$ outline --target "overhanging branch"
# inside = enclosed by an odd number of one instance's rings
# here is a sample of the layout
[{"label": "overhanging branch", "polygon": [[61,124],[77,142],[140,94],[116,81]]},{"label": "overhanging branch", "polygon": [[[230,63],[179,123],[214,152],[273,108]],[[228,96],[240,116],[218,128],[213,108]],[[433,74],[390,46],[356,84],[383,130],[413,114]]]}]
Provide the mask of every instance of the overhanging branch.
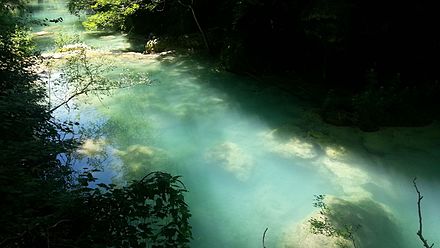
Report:
[{"label": "overhanging branch", "polygon": [[417,203],[418,212],[419,226],[419,230],[417,231],[417,235],[422,242],[424,247],[427,248],[431,248],[435,245],[434,244],[433,242],[430,246],[428,242],[424,237],[423,234],[423,225],[422,216],[421,205],[421,201],[423,198],[417,186],[416,181],[417,177],[413,179],[413,184],[415,189],[417,193],[418,198]]}]

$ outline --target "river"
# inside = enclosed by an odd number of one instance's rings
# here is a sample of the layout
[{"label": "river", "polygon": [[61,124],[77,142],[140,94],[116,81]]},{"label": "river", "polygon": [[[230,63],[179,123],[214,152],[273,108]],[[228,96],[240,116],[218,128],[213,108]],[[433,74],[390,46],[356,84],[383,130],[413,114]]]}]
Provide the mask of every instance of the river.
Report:
[{"label": "river", "polygon": [[[423,247],[418,239],[417,196],[412,183],[414,176],[423,195],[424,235],[430,242],[440,244],[440,171],[440,126],[437,122],[427,127],[413,128],[384,128],[376,132],[365,133],[356,128],[332,126],[322,122],[313,106],[268,82],[257,82],[252,79],[223,71],[213,62],[200,56],[174,53],[159,55],[146,55],[132,51],[142,47],[142,43],[131,40],[125,34],[86,32],[82,28],[80,19],[69,14],[63,2],[44,0],[34,3],[34,17],[54,19],[62,16],[63,22],[33,28],[39,48],[48,54],[54,47],[54,41],[60,33],[75,35],[115,68],[113,73],[147,73],[151,83],[118,90],[111,95],[99,100],[95,97],[83,98],[78,103],[80,108],[68,117],[80,121],[87,139],[77,152],[83,162],[97,157],[102,160],[104,172],[96,174],[102,181],[120,183],[140,177],[153,170],[161,170],[180,175],[189,191],[185,196],[192,213],[193,239],[190,247],[216,248],[221,247],[254,248],[262,246],[263,231],[268,228],[265,238],[265,247],[293,247],[298,248],[337,247],[334,239],[310,233],[307,221],[319,211],[312,205],[315,195],[324,194],[330,206],[336,212],[341,225],[362,225],[354,235],[359,247],[384,248],[406,248]],[[60,111],[57,116],[63,119],[64,112]]]}]

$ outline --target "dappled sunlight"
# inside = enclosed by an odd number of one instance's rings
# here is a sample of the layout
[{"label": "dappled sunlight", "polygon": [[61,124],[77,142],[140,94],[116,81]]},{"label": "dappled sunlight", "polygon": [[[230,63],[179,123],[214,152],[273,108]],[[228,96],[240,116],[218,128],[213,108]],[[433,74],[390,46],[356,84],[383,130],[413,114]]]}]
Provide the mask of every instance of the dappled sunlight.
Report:
[{"label": "dappled sunlight", "polygon": [[302,141],[296,138],[291,138],[288,142],[281,144],[276,145],[273,150],[274,151],[285,157],[289,158],[293,157],[297,157],[306,159],[310,159],[316,157],[317,155],[313,145],[307,142]]},{"label": "dappled sunlight", "polygon": [[238,144],[231,142],[225,142],[207,151],[206,158],[209,162],[209,160],[214,161],[227,171],[233,174],[238,180],[245,181],[249,176],[249,174],[254,165],[254,162],[251,156],[241,149]]},{"label": "dappled sunlight", "polygon": [[263,140],[265,147],[270,151],[288,159],[306,159],[305,164],[309,164],[317,169],[319,174],[323,175],[329,175],[329,177],[335,187],[340,187],[342,195],[359,198],[360,197],[372,197],[373,193],[365,186],[375,185],[379,187],[390,186],[378,176],[374,180],[364,167],[365,162],[360,158],[355,156],[343,146],[335,144],[329,136],[321,134],[321,132],[316,132],[310,137],[310,132],[301,139],[291,135],[298,131],[293,126],[289,128],[290,132],[283,132],[283,135],[290,135],[286,137],[280,137],[279,130],[275,129],[258,134]]},{"label": "dappled sunlight", "polygon": [[341,146],[337,146],[333,147],[326,147],[325,149],[325,153],[330,159],[334,159],[339,160],[344,159],[344,155],[346,155],[346,151],[347,152],[345,148]]},{"label": "dappled sunlight", "polygon": [[277,128],[268,132],[260,134],[267,149],[280,155],[286,158],[295,158],[310,159],[317,158],[318,154],[313,144],[299,139],[295,137],[290,138],[286,141],[282,142],[275,138],[274,134],[277,132]]},{"label": "dappled sunlight", "polygon": [[346,163],[330,159],[331,158],[323,158],[320,162],[330,171],[333,176],[334,183],[340,186],[345,194],[350,195],[354,195],[358,196],[360,195],[367,196],[371,196],[371,194],[363,188],[363,185],[371,182],[371,178],[369,177],[367,173],[351,164]]},{"label": "dappled sunlight", "polygon": [[283,231],[283,236],[279,247],[286,248],[341,248],[340,244],[343,242],[343,244],[349,244],[348,242],[336,237],[328,237],[324,235],[319,235],[311,233],[310,229],[310,225],[308,221],[312,216],[310,218],[306,218],[303,222],[293,224]]},{"label": "dappled sunlight", "polygon": [[[310,233],[307,221],[313,215],[312,198],[314,194],[334,194],[346,200],[335,201],[334,206],[348,213],[343,219],[362,222],[366,225],[360,241],[370,244],[368,240],[376,236],[384,238],[382,234],[373,230],[376,223],[385,226],[380,232],[394,232],[392,212],[397,213],[395,206],[388,208],[378,203],[370,204],[373,200],[391,199],[398,202],[403,201],[392,190],[393,184],[388,178],[369,169],[373,160],[368,156],[364,156],[348,145],[352,142],[338,143],[339,136],[328,131],[328,127],[317,128],[298,125],[293,121],[277,129],[272,128],[257,115],[246,112],[224,92],[211,89],[196,77],[184,74],[178,79],[160,73],[151,75],[159,82],[150,86],[119,91],[114,97],[105,100],[99,107],[109,120],[107,138],[113,147],[112,154],[115,158],[110,167],[116,174],[113,181],[120,182],[140,177],[154,170],[164,170],[182,175],[190,191],[189,204],[193,212],[195,238],[193,247],[224,247],[231,244],[254,248],[260,241],[260,232],[267,226],[272,234],[268,238],[268,246],[291,248],[337,247],[338,240]],[[385,247],[380,245],[363,247]]]},{"label": "dappled sunlight", "polygon": [[366,170],[365,165],[368,161],[366,161],[357,156],[354,156],[353,152],[340,145],[329,145],[324,148],[324,153],[316,163],[326,169],[331,176],[331,179],[336,186],[341,187],[342,192],[346,197],[350,197],[353,199],[368,197],[373,197],[373,193],[368,189],[373,185],[382,188],[384,192],[388,190],[390,184],[379,175],[371,176],[374,175]]},{"label": "dappled sunlight", "polygon": [[[416,241],[414,223],[416,224],[414,192],[408,179],[423,174],[419,182],[429,186],[421,187],[425,195],[426,231],[430,241],[439,243],[435,227],[439,227],[438,208],[438,175],[440,171],[440,132],[434,127],[414,129],[386,129],[364,134],[356,128],[330,126],[321,121],[320,109],[294,96],[306,94],[306,90],[297,92],[302,86],[293,87],[294,81],[286,82],[285,88],[274,80],[267,80],[251,73],[240,75],[229,73],[203,55],[178,53],[173,51],[153,54],[134,52],[134,47],[144,48],[145,37],[140,37],[137,45],[126,35],[115,32],[82,32],[80,19],[68,15],[61,2],[40,1],[52,9],[39,13],[42,18],[57,18],[62,15],[65,21],[49,27],[35,27],[32,31],[38,42],[44,43],[46,51],[54,48],[57,34],[78,35],[85,45],[66,46],[65,52],[43,54],[62,67],[63,60],[81,50],[87,50],[87,58],[92,62],[100,61],[100,67],[110,69],[97,74],[116,81],[126,80],[131,83],[111,91],[108,96],[90,94],[76,99],[79,109],[72,109],[72,120],[78,116],[80,123],[94,128],[79,134],[86,139],[75,151],[82,162],[96,158],[108,173],[107,180],[119,185],[140,178],[153,171],[161,171],[181,176],[188,190],[185,197],[191,210],[194,238],[190,246],[196,248],[216,248],[229,247],[248,248],[261,247],[261,233],[268,227],[267,248],[339,248],[340,243],[352,245],[341,239],[311,234],[308,219],[319,216],[319,210],[312,205],[314,195],[325,194],[327,204],[335,211],[331,218],[337,225],[360,224],[357,240],[362,248],[416,248],[412,240]],[[54,71],[50,79],[61,78],[60,74]],[[65,118],[66,113],[55,112],[57,118]],[[62,100],[51,96],[51,104]],[[51,86],[52,96],[56,93],[56,87]],[[400,234],[400,229],[404,229],[405,235]]]},{"label": "dappled sunlight", "polygon": [[268,150],[288,159],[304,159],[314,166],[318,169],[322,168],[326,170],[319,170],[319,173],[329,174],[334,185],[341,188],[344,195],[362,197],[371,197],[371,193],[363,187],[368,184],[373,184],[377,183],[370,176],[370,175],[359,166],[359,159],[352,157],[345,147],[338,145],[325,145],[327,142],[322,141],[320,145],[313,143],[314,139],[301,139],[294,137],[281,139],[277,133],[279,129],[274,129],[270,131],[259,134],[263,139],[264,145]]},{"label": "dappled sunlight", "polygon": [[[423,146],[413,141],[407,145],[381,142],[381,135],[368,134],[363,137],[352,130],[338,129],[323,125],[313,114],[309,114],[302,108],[286,104],[287,96],[281,96],[276,88],[254,85],[240,77],[236,77],[174,54],[150,55],[127,52],[113,52],[104,50],[90,53],[91,59],[104,59],[116,69],[108,75],[116,79],[123,73],[142,72],[151,80],[151,84],[118,90],[110,97],[87,100],[103,117],[102,131],[104,139],[95,138],[86,140],[78,150],[80,156],[91,157],[106,153],[110,156],[107,169],[112,171],[113,183],[123,183],[128,180],[139,178],[150,172],[159,170],[182,175],[189,190],[188,203],[193,211],[195,238],[193,247],[256,247],[260,242],[260,232],[269,226],[268,247],[311,248],[325,247],[336,248],[340,240],[310,233],[307,220],[316,214],[312,206],[312,195],[317,194],[333,194],[346,200],[329,199],[329,203],[343,213],[342,221],[359,222],[366,226],[360,233],[359,241],[367,247],[382,247],[378,241],[367,241],[376,237],[384,239],[384,233],[390,233],[390,240],[397,236],[391,211],[394,215],[401,210],[395,209],[402,201],[399,194],[404,194],[389,179],[387,174],[382,175],[371,169],[373,163],[387,163],[381,157],[397,148],[401,151],[408,151],[412,145]],[[376,202],[397,202],[388,208]],[[402,138],[395,138],[396,143],[402,143]],[[382,229],[374,229],[374,225],[382,225]],[[107,43],[115,38],[108,37]],[[393,163],[401,163],[393,158]]]}]

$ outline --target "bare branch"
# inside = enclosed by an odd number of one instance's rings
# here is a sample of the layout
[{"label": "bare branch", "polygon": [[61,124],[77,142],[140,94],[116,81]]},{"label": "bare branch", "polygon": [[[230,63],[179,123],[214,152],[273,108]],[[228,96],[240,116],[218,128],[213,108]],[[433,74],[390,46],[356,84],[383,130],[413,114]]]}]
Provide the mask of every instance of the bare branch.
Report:
[{"label": "bare branch", "polygon": [[94,64],[89,60],[85,51],[82,51],[74,57],[67,59],[67,65],[62,70],[64,76],[58,80],[59,84],[63,85],[66,89],[62,91],[66,94],[62,97],[57,97],[59,101],[56,106],[52,107],[47,112],[51,114],[62,106],[68,106],[69,102],[81,95],[88,95],[88,93],[92,93],[97,94],[99,100],[100,99],[98,93],[106,91],[110,95],[111,90],[128,88],[149,80],[141,79],[137,80],[136,83],[124,83],[124,78],[119,81],[112,80],[100,75],[109,68],[102,69],[103,65],[101,64]]},{"label": "bare branch", "polygon": [[265,240],[266,234],[268,230],[268,228],[266,228],[263,234],[262,241],[263,248],[266,248],[265,244]]},{"label": "bare branch", "polygon": [[56,106],[49,110],[49,113],[52,113],[59,108],[63,106],[69,102],[74,98],[87,92],[88,92],[87,86],[86,88],[80,91],[73,94],[68,98]]},{"label": "bare branch", "polygon": [[71,222],[71,220],[67,219],[63,219],[59,221],[53,225],[47,228],[49,230],[54,228],[63,223],[67,222]]},{"label": "bare branch", "polygon": [[423,234],[423,225],[422,218],[421,205],[421,201],[423,198],[417,186],[416,181],[417,177],[413,179],[413,184],[418,196],[417,204],[418,210],[419,228],[418,232],[417,230],[417,235],[422,242],[424,247],[427,248],[431,248],[435,245],[434,244],[433,242],[430,246],[428,242],[424,237]]},{"label": "bare branch", "polygon": [[191,11],[192,15],[193,18],[202,36],[205,46],[209,53],[210,51],[211,53],[211,48],[210,48],[206,33],[205,33],[200,24],[193,8],[193,0],[191,0],[189,4],[186,4],[184,3],[180,0],[177,1],[181,4],[181,5],[186,7]]}]

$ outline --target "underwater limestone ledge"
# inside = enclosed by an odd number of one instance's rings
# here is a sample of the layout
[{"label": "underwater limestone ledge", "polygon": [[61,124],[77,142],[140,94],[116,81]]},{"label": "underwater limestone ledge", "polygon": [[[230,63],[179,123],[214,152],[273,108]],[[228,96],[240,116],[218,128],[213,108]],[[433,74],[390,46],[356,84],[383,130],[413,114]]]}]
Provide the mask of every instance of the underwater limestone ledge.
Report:
[{"label": "underwater limestone ledge", "polygon": [[[345,226],[352,226],[360,225],[359,229],[353,233],[355,243],[357,247],[392,248],[401,248],[405,247],[405,240],[401,232],[402,226],[399,226],[397,220],[389,209],[385,205],[370,198],[366,198],[354,200],[338,198],[333,196],[326,196],[324,202],[330,210],[328,216],[333,227],[343,230]],[[280,247],[287,248],[320,248],[324,247],[328,248],[353,247],[352,241],[340,237],[328,236],[321,234],[312,234],[310,220],[312,218],[320,219],[322,215],[318,209],[301,221],[293,223],[283,234]]]},{"label": "underwater limestone ledge", "polygon": [[117,173],[116,181],[123,178],[126,179],[135,179],[150,172],[160,170],[170,170],[173,165],[169,161],[169,157],[166,151],[159,148],[149,146],[140,144],[133,144],[135,145],[130,145],[124,148],[120,148],[118,149],[114,148],[112,152],[113,156],[117,157],[119,159],[111,165],[112,170]]},{"label": "underwater limestone ledge", "polygon": [[231,142],[225,142],[218,145],[208,151],[205,157],[208,161],[212,161],[217,163],[221,165],[225,170],[233,174],[239,181],[244,181],[248,178],[251,171],[255,164],[253,160],[250,155],[245,152],[238,144]]},{"label": "underwater limestone ledge", "polygon": [[126,61],[127,60],[131,60],[135,61],[142,60],[150,60],[162,57],[172,56],[168,59],[172,59],[176,52],[172,51],[167,51],[159,53],[152,54],[148,54],[136,52],[116,51],[109,51],[105,50],[95,49],[83,43],[74,43],[65,45],[55,51],[51,51],[42,53],[41,56],[44,59],[54,59],[56,60],[70,57],[77,54],[81,52],[86,52],[88,58],[93,59],[99,59],[106,58],[110,59],[115,57],[120,60]]},{"label": "underwater limestone ledge", "polygon": [[289,136],[288,140],[283,140],[279,139],[276,135],[279,130],[278,129],[274,129],[266,132],[260,133],[259,135],[262,139],[263,143],[269,151],[273,152],[282,156],[286,158],[292,158],[313,159],[317,157],[318,153],[315,146],[312,143],[294,136]]}]

